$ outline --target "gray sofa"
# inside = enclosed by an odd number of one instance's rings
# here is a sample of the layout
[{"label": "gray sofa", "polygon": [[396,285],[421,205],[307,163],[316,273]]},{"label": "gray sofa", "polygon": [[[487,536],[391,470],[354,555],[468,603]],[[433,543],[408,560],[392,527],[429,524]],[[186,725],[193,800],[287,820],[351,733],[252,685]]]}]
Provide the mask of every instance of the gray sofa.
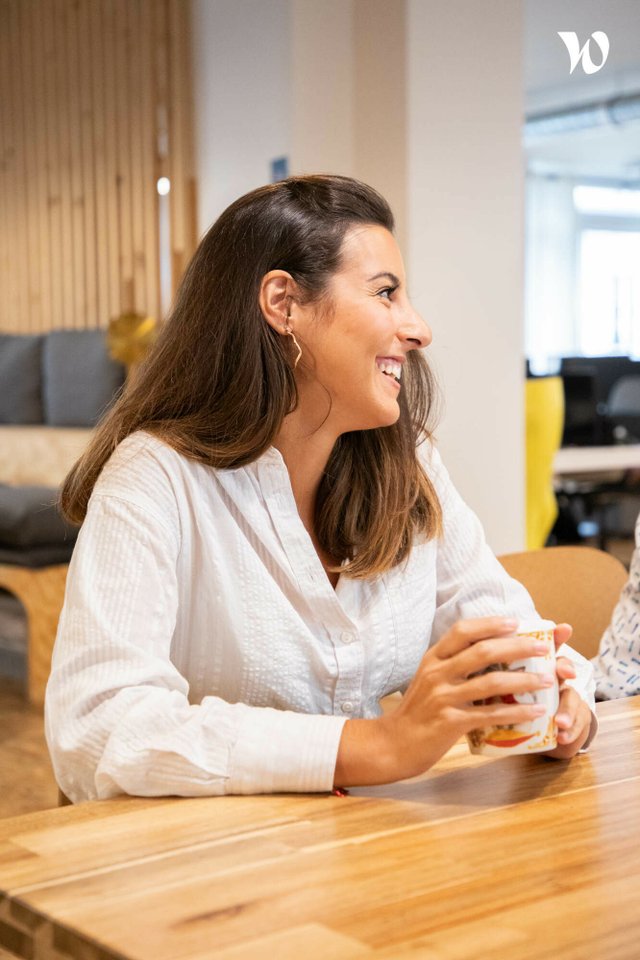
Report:
[{"label": "gray sofa", "polygon": [[[46,466],[62,435],[72,440],[73,459],[104,411],[108,408],[125,379],[125,368],[108,357],[103,330],[59,330],[39,335],[0,334],[0,448],[8,475],[0,468],[0,563],[40,566],[68,561],[78,530],[63,520],[55,506],[60,474]],[[26,461],[16,472],[16,461]],[[31,480],[36,482],[20,482],[21,476]],[[72,464],[65,461],[62,472]]]}]

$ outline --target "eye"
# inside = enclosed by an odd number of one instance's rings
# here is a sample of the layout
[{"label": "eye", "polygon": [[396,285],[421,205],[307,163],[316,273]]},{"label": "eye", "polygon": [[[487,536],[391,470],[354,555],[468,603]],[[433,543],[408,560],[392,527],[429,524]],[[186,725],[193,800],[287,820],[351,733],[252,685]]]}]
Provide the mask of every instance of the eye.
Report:
[{"label": "eye", "polygon": [[397,286],[390,286],[382,289],[378,291],[377,295],[386,299],[391,299],[391,295],[397,290]]}]

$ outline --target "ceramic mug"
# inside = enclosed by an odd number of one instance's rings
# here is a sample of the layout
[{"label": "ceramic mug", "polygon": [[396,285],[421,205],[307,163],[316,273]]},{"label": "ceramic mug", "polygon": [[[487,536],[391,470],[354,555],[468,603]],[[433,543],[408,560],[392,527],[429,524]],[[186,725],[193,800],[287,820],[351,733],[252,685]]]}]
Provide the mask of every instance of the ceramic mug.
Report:
[{"label": "ceramic mug", "polygon": [[[544,714],[528,722],[508,725],[498,725],[470,731],[467,738],[471,753],[492,756],[505,756],[517,754],[526,754],[551,750],[557,746],[557,731],[555,719],[559,703],[559,687],[557,681],[553,686],[515,695],[511,694],[477,701],[481,704],[501,702],[545,705],[546,710]],[[544,643],[548,649],[545,654],[505,663],[492,664],[485,672],[500,670],[511,672],[543,673],[556,675],[554,633],[555,623],[548,620],[521,621],[514,635],[518,637],[528,637]]]}]

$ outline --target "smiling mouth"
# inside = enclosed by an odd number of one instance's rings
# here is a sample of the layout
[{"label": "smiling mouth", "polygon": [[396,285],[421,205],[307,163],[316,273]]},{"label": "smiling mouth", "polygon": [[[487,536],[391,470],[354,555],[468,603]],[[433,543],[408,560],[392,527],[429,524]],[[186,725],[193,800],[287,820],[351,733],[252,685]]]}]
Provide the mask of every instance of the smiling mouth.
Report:
[{"label": "smiling mouth", "polygon": [[394,381],[400,386],[400,380],[402,368],[399,362],[389,358],[376,359],[376,364],[381,374]]}]

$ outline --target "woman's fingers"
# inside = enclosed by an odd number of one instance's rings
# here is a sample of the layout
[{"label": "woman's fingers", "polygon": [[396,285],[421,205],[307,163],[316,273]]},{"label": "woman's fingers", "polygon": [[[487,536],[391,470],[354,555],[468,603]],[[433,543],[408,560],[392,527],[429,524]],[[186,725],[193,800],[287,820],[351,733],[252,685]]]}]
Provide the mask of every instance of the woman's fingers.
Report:
[{"label": "woman's fingers", "polygon": [[576,670],[572,661],[564,657],[559,657],[556,661],[556,670],[559,682],[561,683],[565,680],[570,679],[574,679],[576,676]]},{"label": "woman's fingers", "polygon": [[558,730],[558,743],[566,744],[572,742],[576,737],[580,731],[576,729],[579,713],[580,705],[584,702],[577,692],[572,687],[565,687],[560,693],[560,698],[558,710],[556,714],[556,723]]},{"label": "woman's fingers", "polygon": [[[548,653],[548,645],[533,636],[516,636],[517,622],[514,618],[488,617],[473,620],[459,621],[426,653],[398,708],[388,723],[393,729],[393,740],[398,744],[415,740],[423,745],[427,757],[441,756],[462,732],[499,725],[517,729],[546,713],[545,706],[533,703],[535,692],[566,681],[576,675],[571,660],[560,656],[555,666],[547,662],[548,675],[513,668],[514,662],[532,657],[542,657]],[[561,736],[558,743],[558,756],[579,748],[588,734],[589,725],[585,732],[580,709],[571,698],[563,697],[558,715],[559,729],[565,724],[577,741],[566,747]],[[553,633],[558,647],[571,636],[571,627],[561,624]],[[506,669],[486,669],[496,665],[504,665]]]},{"label": "woman's fingers", "polygon": [[519,696],[550,688],[557,682],[553,673],[543,674],[506,670],[504,671],[492,671],[473,678],[455,688],[459,696],[464,698],[468,701],[475,701],[495,697]]},{"label": "woman's fingers", "polygon": [[510,663],[514,661],[531,657],[541,657],[547,653],[547,644],[532,637],[510,637],[495,637],[479,640],[458,655],[455,660],[456,669],[462,675],[469,676],[485,669],[492,664]]},{"label": "woman's fingers", "polygon": [[506,704],[498,702],[495,703],[475,706],[466,710],[466,731],[476,728],[486,728],[494,726],[516,726],[529,723],[543,715],[547,711],[543,705],[529,704]]},{"label": "woman's fingers", "polygon": [[570,624],[564,623],[559,623],[554,630],[554,639],[556,650],[557,650],[565,643],[569,641],[573,633],[573,629]]},{"label": "woman's fingers", "polygon": [[555,718],[558,731],[558,746],[546,755],[560,759],[569,759],[576,754],[586,741],[590,731],[591,723],[591,712],[588,706],[573,688],[565,687],[560,694],[559,708]]},{"label": "woman's fingers", "polygon": [[[488,617],[471,620],[458,621],[432,649],[440,659],[448,659],[458,655],[469,674],[482,669],[492,663],[504,662],[532,656],[542,656],[546,651],[546,644],[533,638],[517,638],[513,636],[518,624],[516,618]],[[565,623],[557,625],[554,631],[554,642],[557,649],[569,640],[572,634],[572,627]],[[509,645],[505,641],[505,637],[513,637]]]},{"label": "woman's fingers", "polygon": [[487,638],[504,637],[513,634],[517,626],[517,622],[514,618],[494,617],[460,620],[448,631],[432,649],[440,659],[448,659],[458,654],[479,641]]}]

